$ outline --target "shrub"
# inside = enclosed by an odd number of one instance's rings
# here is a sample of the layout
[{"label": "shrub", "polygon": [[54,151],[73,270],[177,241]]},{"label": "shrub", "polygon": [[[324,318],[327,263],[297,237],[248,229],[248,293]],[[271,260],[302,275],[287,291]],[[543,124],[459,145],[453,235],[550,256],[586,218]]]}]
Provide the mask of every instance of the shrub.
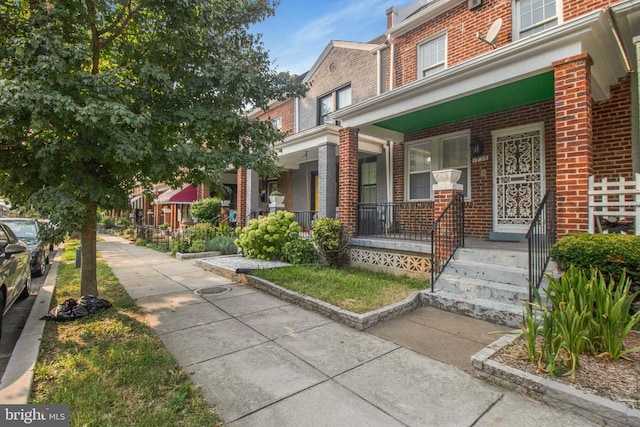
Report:
[{"label": "shrub", "polygon": [[208,223],[201,223],[188,227],[184,235],[190,240],[201,240],[206,241],[214,237],[217,233],[216,226]]},{"label": "shrub", "polygon": [[207,198],[194,202],[191,206],[191,212],[192,216],[198,219],[198,221],[211,224],[217,224],[221,210],[221,200],[218,198]]},{"label": "shrub", "polygon": [[[536,301],[535,307],[543,313],[539,316],[530,304],[526,309],[522,326],[526,342],[527,352],[531,361],[545,367],[547,373],[555,376],[558,369],[556,362],[560,354],[560,350],[564,350],[564,369],[569,371],[573,381],[579,365],[579,355],[587,351],[616,360],[630,352],[639,350],[640,348],[624,349],[623,342],[628,333],[640,321],[640,313],[630,314],[631,303],[639,292],[629,294],[630,282],[623,274],[617,284],[613,277],[607,282],[603,274],[594,269],[588,273],[583,269],[571,265],[560,279],[550,277],[548,287],[545,291],[550,307],[543,303],[539,293],[535,291]],[[542,347],[538,352],[534,338],[537,334],[542,335]]]},{"label": "shrub", "polygon": [[571,264],[589,271],[592,267],[606,275],[610,275],[617,278],[621,276],[624,269],[634,281],[640,280],[640,236],[613,234],[590,234],[578,233],[565,235],[551,248],[551,258],[563,269],[567,270]]},{"label": "shrub", "polygon": [[316,244],[321,255],[321,259],[331,267],[341,267],[347,265],[349,261],[349,245],[350,235],[343,228],[341,222],[337,219],[328,218],[324,217],[313,221],[312,226],[312,230],[313,240]]},{"label": "shrub", "polygon": [[223,255],[234,254],[237,252],[237,248],[234,243],[234,239],[230,237],[222,235],[218,235],[208,240],[206,244],[206,251],[220,251]]},{"label": "shrub", "polygon": [[170,252],[174,254],[177,253],[186,253],[190,251],[190,244],[189,240],[181,236],[178,237],[172,241],[170,248]]},{"label": "shrub", "polygon": [[317,262],[318,256],[317,251],[312,241],[308,239],[304,239],[298,236],[298,238],[286,242],[283,249],[283,256],[282,254],[283,261],[293,264],[309,264]]},{"label": "shrub", "polygon": [[116,225],[120,227],[128,227],[131,225],[131,221],[127,218],[123,217],[121,217],[116,220]]},{"label": "shrub", "polygon": [[299,237],[300,226],[295,220],[295,214],[285,211],[280,211],[276,213],[271,213],[267,216],[252,220],[244,227],[237,230],[238,235],[235,244],[242,249],[247,258],[254,258],[270,260],[273,259],[281,259],[283,250],[285,243]]},{"label": "shrub", "polygon": [[105,229],[110,229],[114,227],[115,223],[115,221],[113,217],[109,216],[103,216],[100,223]]},{"label": "shrub", "polygon": [[189,248],[189,252],[194,253],[205,252],[205,241],[203,240],[193,240],[191,243],[191,247]]}]

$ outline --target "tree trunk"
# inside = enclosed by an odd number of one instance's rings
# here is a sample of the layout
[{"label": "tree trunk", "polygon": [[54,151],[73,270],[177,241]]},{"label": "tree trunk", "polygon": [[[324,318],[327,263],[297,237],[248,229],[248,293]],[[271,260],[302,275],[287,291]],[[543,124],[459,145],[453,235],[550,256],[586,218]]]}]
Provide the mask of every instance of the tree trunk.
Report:
[{"label": "tree trunk", "polygon": [[96,257],[97,253],[96,246],[96,237],[97,207],[95,203],[90,203],[86,208],[86,214],[82,230],[82,236],[81,243],[82,249],[81,254],[82,258],[81,269],[81,296],[89,295],[98,296],[97,279],[97,268]]}]

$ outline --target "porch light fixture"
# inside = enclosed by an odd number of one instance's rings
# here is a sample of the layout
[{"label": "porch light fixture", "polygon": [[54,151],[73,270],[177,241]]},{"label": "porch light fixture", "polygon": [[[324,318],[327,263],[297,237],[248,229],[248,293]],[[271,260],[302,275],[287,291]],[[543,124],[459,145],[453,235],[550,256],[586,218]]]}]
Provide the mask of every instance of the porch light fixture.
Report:
[{"label": "porch light fixture", "polygon": [[473,157],[477,157],[482,155],[483,153],[483,145],[482,141],[478,140],[475,140],[471,142],[470,147],[471,154]]}]

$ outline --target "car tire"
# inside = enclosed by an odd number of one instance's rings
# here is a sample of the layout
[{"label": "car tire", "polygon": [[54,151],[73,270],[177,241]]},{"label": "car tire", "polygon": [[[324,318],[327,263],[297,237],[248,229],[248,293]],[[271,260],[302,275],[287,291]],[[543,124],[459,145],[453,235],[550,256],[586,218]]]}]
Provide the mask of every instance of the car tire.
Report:
[{"label": "car tire", "polygon": [[18,297],[18,300],[23,300],[29,297],[30,296],[31,280],[29,277],[27,277],[25,286],[22,291]]},{"label": "car tire", "polygon": [[40,277],[44,275],[46,270],[47,263],[47,259],[43,254],[41,258],[41,261],[38,266],[38,269],[33,272],[33,276],[38,277]]}]

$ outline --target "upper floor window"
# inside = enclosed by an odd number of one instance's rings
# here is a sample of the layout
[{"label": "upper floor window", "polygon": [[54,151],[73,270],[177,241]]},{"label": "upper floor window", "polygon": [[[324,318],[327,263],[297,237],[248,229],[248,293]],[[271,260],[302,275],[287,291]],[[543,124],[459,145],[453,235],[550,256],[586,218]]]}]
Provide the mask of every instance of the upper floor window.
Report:
[{"label": "upper floor window", "polygon": [[529,36],[555,26],[558,24],[557,0],[515,0],[516,8],[516,18],[517,38],[521,38]]},{"label": "upper floor window", "polygon": [[418,57],[419,76],[422,78],[429,76],[445,69],[446,67],[446,35],[442,35],[419,45],[418,51],[419,59]]},{"label": "upper floor window", "polygon": [[329,116],[332,113],[337,110],[345,107],[351,105],[351,86],[346,86],[339,89],[318,99],[318,109],[319,117],[318,124],[320,125],[328,123],[331,123]]},{"label": "upper floor window", "polygon": [[274,127],[279,130],[282,131],[282,116],[277,116],[279,117],[272,118],[271,121]]}]

